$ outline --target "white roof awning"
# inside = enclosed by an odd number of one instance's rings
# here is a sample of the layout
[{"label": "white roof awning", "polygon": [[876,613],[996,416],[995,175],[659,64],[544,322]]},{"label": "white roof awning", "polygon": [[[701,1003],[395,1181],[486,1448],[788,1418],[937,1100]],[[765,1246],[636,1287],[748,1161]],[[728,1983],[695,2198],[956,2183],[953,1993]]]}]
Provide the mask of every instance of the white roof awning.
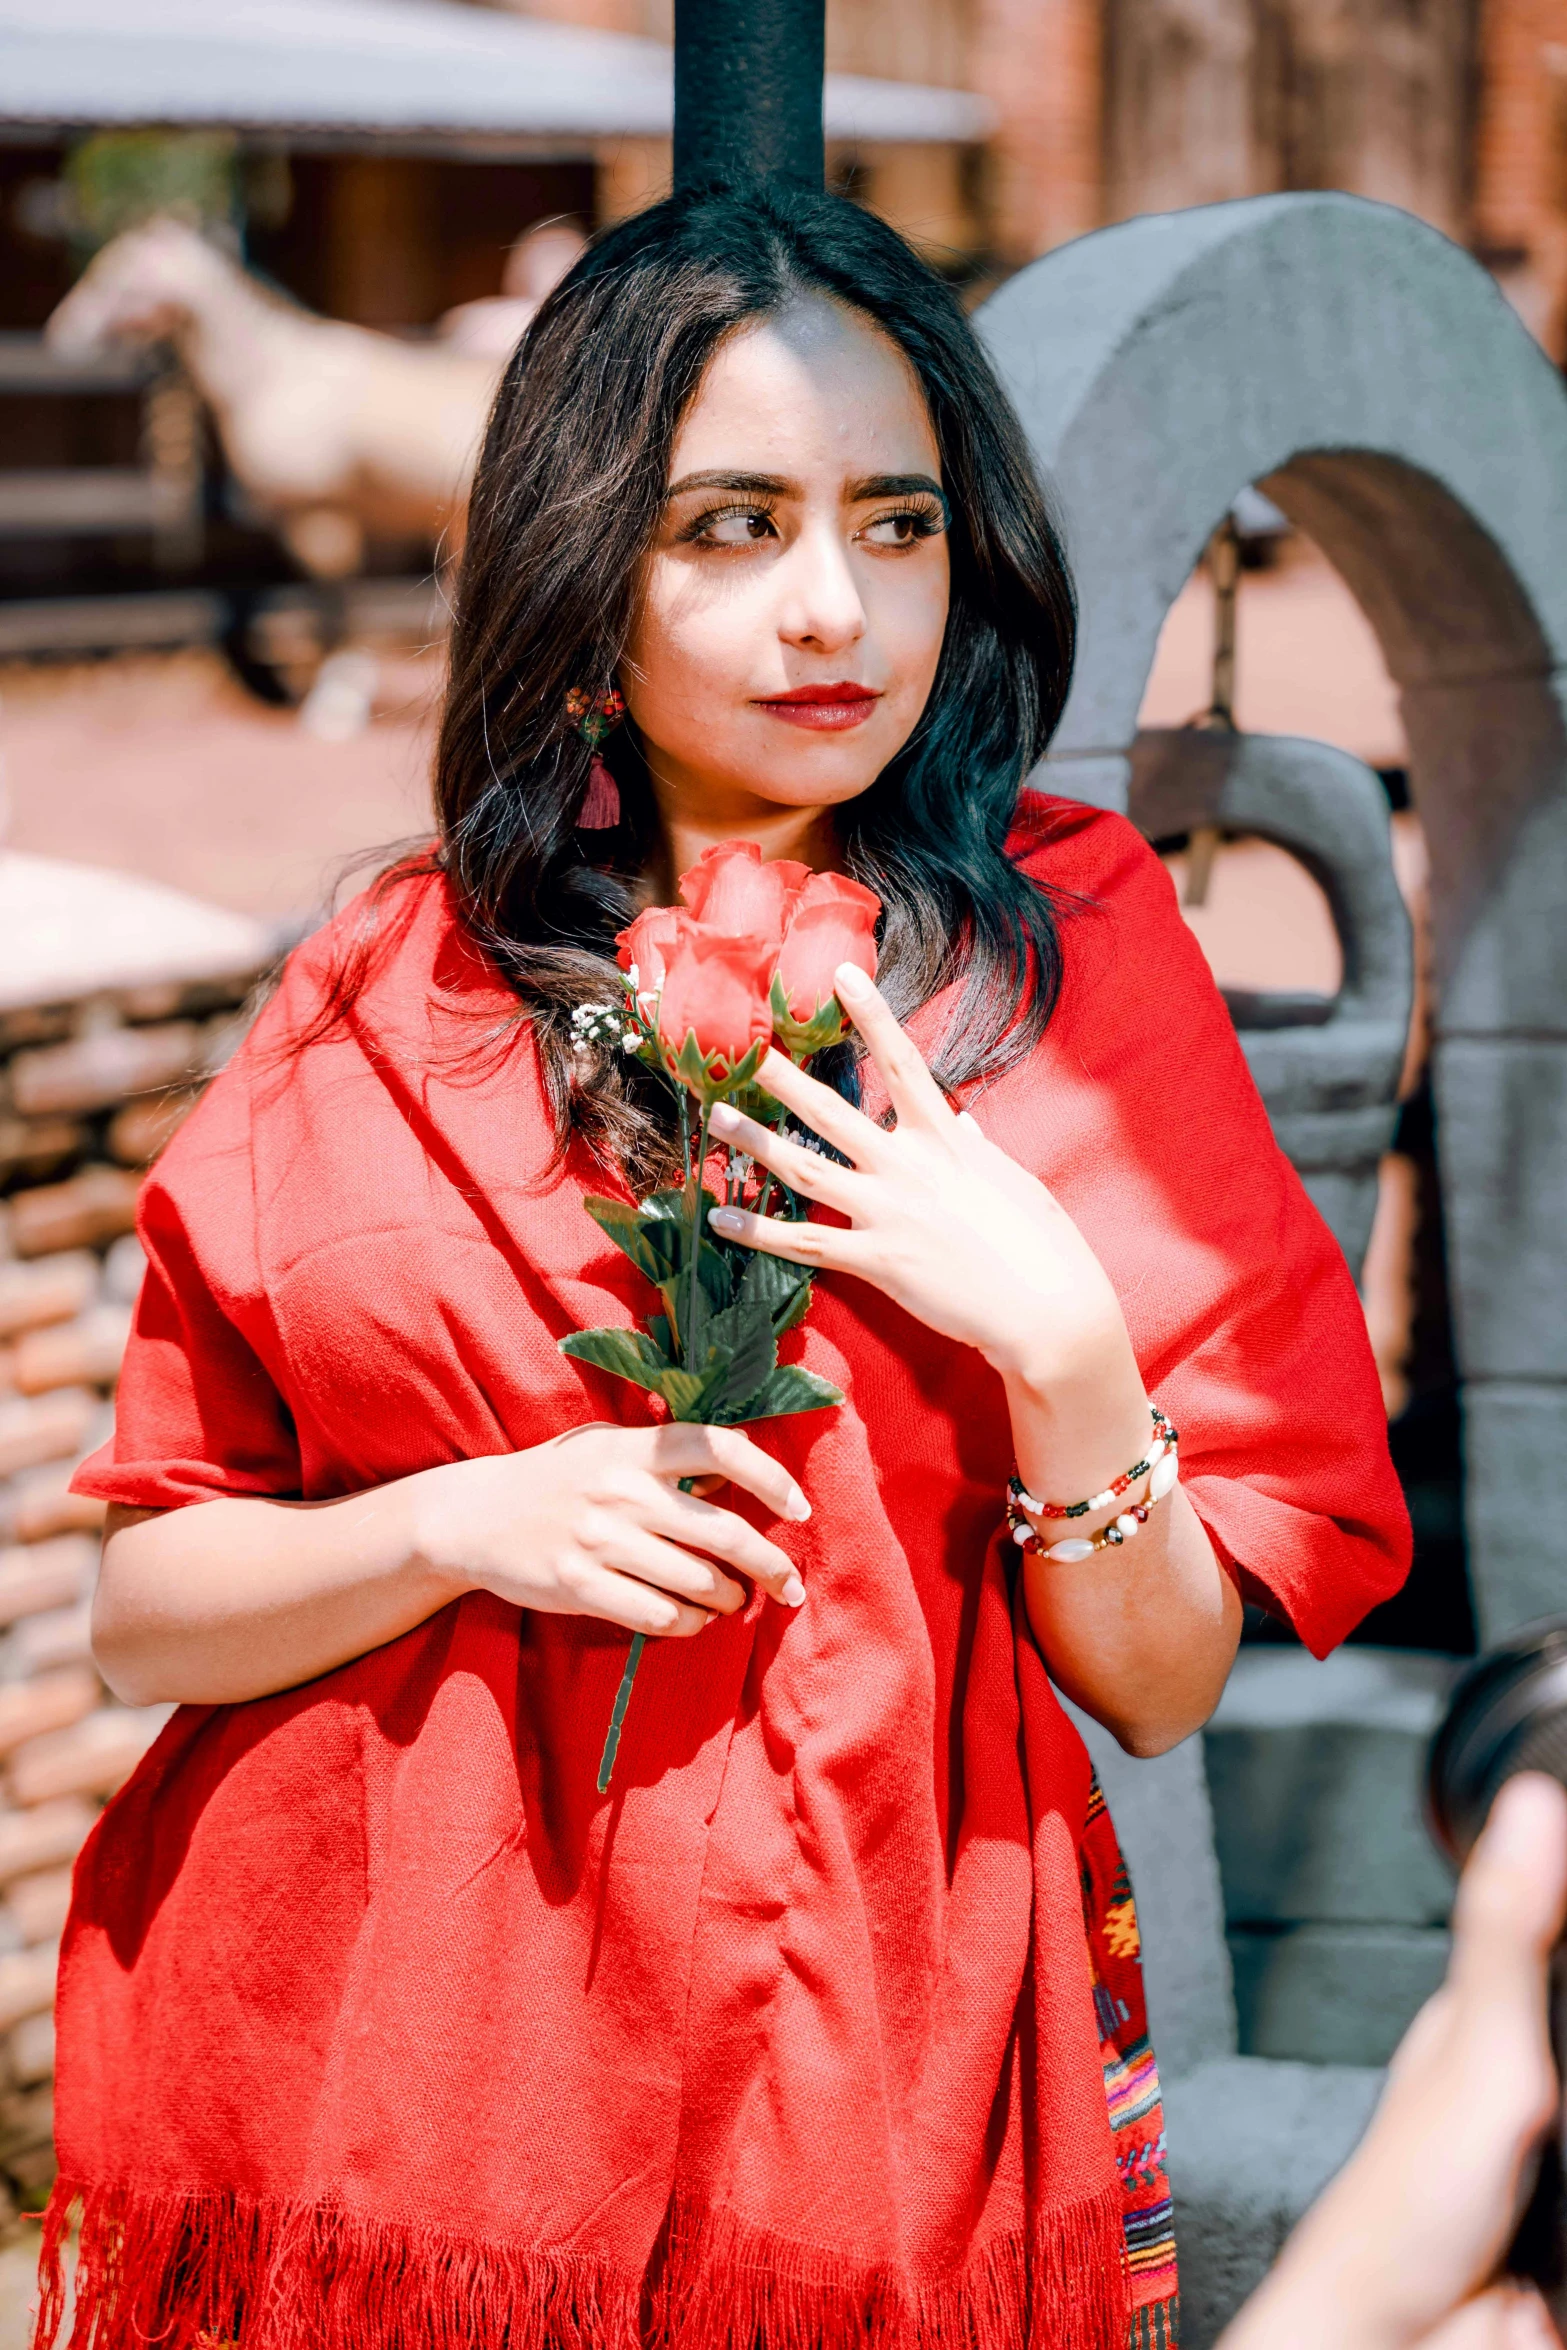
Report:
[{"label": "white roof awning", "polygon": [[[309,140],[443,141],[581,154],[606,137],[669,135],[672,118],[672,54],[653,40],[566,26],[444,0],[0,0],[0,138],[80,127],[197,126]],[[825,121],[828,138],[856,142],[973,142],[993,125],[990,105],[969,92],[832,74],[825,85]]]}]

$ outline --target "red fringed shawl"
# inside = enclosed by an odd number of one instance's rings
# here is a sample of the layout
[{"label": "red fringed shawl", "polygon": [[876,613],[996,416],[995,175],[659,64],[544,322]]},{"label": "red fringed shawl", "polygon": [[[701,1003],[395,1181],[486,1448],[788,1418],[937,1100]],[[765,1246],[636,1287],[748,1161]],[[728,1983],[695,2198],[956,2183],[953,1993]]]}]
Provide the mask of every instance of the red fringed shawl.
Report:
[{"label": "red fringed shawl", "polygon": [[[1135,1918],[1101,1800],[1014,1601],[1016,1554],[999,1529],[1011,1448],[1000,1386],[976,1355],[936,1337],[863,1284],[826,1276],[795,1348],[850,1397],[844,1409],[764,1424],[816,1505],[809,1525],[772,1530],[799,1561],[810,1596],[798,1613],[767,1604],[646,1655],[608,1799],[594,1776],[627,1636],[588,1620],[526,1615],[480,1594],[312,1685],[241,1706],[182,1708],[90,1840],[79,1865],[59,1998],[59,2184],[47,2232],[44,2342],[60,2321],[50,2270],[74,2199],[85,2208],[74,2339],[107,2350],[235,2342],[254,2350],[844,2350],[854,2345],[1108,2350],[1165,2339],[1173,2281],[1155,2082],[1142,2024]],[[469,946],[436,879],[401,887],[390,955],[347,1025],[282,1067],[268,1050],[312,1014],[327,948],[303,949],[250,1044],[166,1152],[143,1195],[149,1269],[120,1392],[117,1436],[77,1485],[112,1502],[167,1509],[226,1495],[341,1496],[450,1459],[532,1445],[588,1418],[639,1422],[647,1399],[557,1352],[560,1334],[641,1314],[648,1300],[580,1206],[606,1178],[579,1150],[556,1179],[526,1032],[487,1044],[512,1002]],[[1065,994],[1038,1054],[974,1105],[992,1135],[1052,1183],[1115,1279],[1149,1387],[1180,1424],[1184,1481],[1223,1559],[1324,1651],[1401,1580],[1407,1537],[1362,1320],[1347,1270],[1273,1142],[1226,1015],[1155,858],[1123,820],[1036,800],[1014,847],[1044,877],[1094,902],[1065,918]]]}]

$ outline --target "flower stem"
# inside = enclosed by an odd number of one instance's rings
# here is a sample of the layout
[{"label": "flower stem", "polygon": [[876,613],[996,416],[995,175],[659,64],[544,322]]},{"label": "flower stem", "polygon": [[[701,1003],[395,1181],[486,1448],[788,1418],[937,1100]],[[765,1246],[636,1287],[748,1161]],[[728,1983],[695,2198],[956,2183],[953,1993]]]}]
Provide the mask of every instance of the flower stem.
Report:
[{"label": "flower stem", "polygon": [[634,1635],[612,1709],[597,1778],[597,1791],[601,1794],[608,1792],[619,1746],[622,1726],[647,1636],[641,1633]]},{"label": "flower stem", "polygon": [[[761,1191],[756,1211],[759,1216],[766,1216],[775,1181],[773,1173],[769,1169]],[[772,1122],[773,1132],[781,1135],[787,1116],[787,1109],[780,1104]]]},{"label": "flower stem", "polygon": [[702,1204],[705,1169],[708,1153],[710,1105],[703,1103],[695,1169],[691,1189],[691,1204],[688,1237],[690,1256],[686,1319],[681,1336],[681,1350],[684,1367],[689,1370],[696,1369],[691,1342],[695,1321],[695,1302],[699,1279],[699,1260],[702,1237]]},{"label": "flower stem", "polygon": [[[622,1727],[647,1637],[641,1633],[634,1635],[613,1705],[597,1778],[597,1791],[601,1794],[608,1793],[618,1752]],[[679,1491],[689,1494],[696,1480],[688,1477],[679,1480]]]}]

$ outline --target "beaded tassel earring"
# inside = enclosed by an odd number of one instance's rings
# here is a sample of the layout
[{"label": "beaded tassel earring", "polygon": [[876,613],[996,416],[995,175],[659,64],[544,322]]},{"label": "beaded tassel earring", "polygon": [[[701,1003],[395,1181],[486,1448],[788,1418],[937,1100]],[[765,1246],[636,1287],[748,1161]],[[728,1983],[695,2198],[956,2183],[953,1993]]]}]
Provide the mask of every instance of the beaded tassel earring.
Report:
[{"label": "beaded tassel earring", "polygon": [[595,756],[591,766],[588,787],[577,820],[578,829],[611,829],[619,824],[621,813],[620,793],[614,778],[601,758]]},{"label": "beaded tassel earring", "polygon": [[610,771],[596,751],[599,744],[624,716],[624,698],[613,688],[599,698],[578,687],[572,687],[566,694],[566,713],[595,752],[587,790],[577,821],[578,829],[611,829],[618,825],[621,815],[620,792]]},{"label": "beaded tassel earring", "polygon": [[575,723],[581,736],[595,749],[624,716],[625,704],[619,691],[612,688],[602,696],[594,696],[581,687],[572,687],[566,692],[565,703],[567,717]]}]

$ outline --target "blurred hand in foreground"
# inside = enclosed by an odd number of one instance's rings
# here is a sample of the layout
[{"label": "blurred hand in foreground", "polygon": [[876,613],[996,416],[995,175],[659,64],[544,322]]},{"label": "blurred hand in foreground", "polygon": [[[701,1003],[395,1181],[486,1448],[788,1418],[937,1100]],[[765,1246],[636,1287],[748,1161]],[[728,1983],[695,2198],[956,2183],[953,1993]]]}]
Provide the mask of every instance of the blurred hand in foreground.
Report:
[{"label": "blurred hand in foreground", "polygon": [[1548,2029],[1548,1971],[1567,1908],[1567,1793],[1547,1776],[1524,1773],[1504,1784],[1464,1873],[1455,1905],[1453,1951],[1445,1983],[1418,2015],[1394,2057],[1386,2089],[1361,2146],[1296,2229],[1271,2274],[1222,2336],[1219,2350],[1557,2350],[1560,2337],[1535,2290],[1498,2276],[1532,2180],[1532,2156],[1557,2113],[1558,2089]]}]

